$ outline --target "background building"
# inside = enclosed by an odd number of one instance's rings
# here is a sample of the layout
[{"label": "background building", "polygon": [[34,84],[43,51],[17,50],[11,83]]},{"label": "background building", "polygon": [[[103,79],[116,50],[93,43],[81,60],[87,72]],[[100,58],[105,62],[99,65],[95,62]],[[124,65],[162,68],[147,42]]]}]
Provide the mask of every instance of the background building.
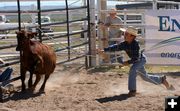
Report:
[{"label": "background building", "polygon": [[127,2],[126,4],[117,4],[116,7],[118,10],[129,9],[152,9],[156,8],[157,9],[180,9],[180,5],[176,2],[180,2],[179,0],[162,0],[160,1],[156,0],[158,1],[152,0],[146,0],[139,2],[135,2],[137,0],[134,0],[134,2]]}]

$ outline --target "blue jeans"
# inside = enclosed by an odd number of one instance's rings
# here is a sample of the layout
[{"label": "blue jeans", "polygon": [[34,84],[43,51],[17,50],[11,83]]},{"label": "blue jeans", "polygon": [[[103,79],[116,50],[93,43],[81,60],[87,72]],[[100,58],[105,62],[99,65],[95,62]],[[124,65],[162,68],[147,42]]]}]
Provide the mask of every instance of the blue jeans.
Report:
[{"label": "blue jeans", "polygon": [[128,86],[128,90],[136,90],[136,77],[138,72],[142,78],[147,81],[151,82],[155,84],[161,84],[162,82],[162,76],[158,75],[153,75],[147,74],[147,73],[144,66],[146,63],[146,58],[144,54],[142,54],[142,56],[139,61],[135,62],[131,67],[129,73]]},{"label": "blue jeans", "polygon": [[11,75],[13,71],[14,70],[10,67],[9,67],[4,70],[6,71],[3,71],[0,75],[0,82],[2,82],[10,79],[11,77]]},{"label": "blue jeans", "polygon": [[[123,57],[119,55],[111,54],[110,57],[111,63],[115,63],[116,62],[116,58],[118,63],[123,63]],[[113,45],[117,43],[116,41],[109,41],[109,46]],[[115,57],[118,56],[117,58]],[[120,56],[120,57],[119,58],[119,56]]]}]

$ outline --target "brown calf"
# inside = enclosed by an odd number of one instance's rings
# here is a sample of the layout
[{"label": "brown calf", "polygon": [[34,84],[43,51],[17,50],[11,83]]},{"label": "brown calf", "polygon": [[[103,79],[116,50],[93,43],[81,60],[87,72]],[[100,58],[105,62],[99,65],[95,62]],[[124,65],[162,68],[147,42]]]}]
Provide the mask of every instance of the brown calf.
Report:
[{"label": "brown calf", "polygon": [[[16,32],[17,36],[17,40],[18,44],[16,48],[17,51],[21,51],[22,52],[21,57],[21,76],[22,86],[22,90],[23,92],[26,88],[25,83],[25,75],[28,70],[30,73],[30,77],[28,83],[28,88],[32,90],[33,91],[40,80],[41,79],[41,75],[45,75],[45,78],[43,83],[39,91],[42,92],[44,92],[46,82],[49,77],[51,73],[53,73],[56,66],[56,55],[52,48],[48,46],[37,41],[32,41],[31,38],[34,37],[35,33],[23,31]],[[36,79],[34,83],[35,84],[32,84],[32,80],[33,74],[36,74]]]}]

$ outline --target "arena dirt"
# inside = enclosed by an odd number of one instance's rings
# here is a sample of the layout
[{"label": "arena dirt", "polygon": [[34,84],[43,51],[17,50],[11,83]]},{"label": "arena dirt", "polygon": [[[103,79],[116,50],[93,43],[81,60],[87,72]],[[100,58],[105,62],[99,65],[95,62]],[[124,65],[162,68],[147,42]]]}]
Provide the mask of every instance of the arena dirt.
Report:
[{"label": "arena dirt", "polygon": [[[137,79],[138,93],[136,97],[128,97],[127,83],[128,73],[123,73],[108,71],[89,70],[87,71],[83,66],[73,65],[69,66],[57,66],[55,71],[48,81],[47,80],[46,93],[44,94],[38,94],[38,89],[40,86],[39,84],[34,94],[28,92],[22,93],[16,93],[7,101],[3,103],[0,103],[0,111],[164,111],[165,97],[172,96],[176,94],[180,94],[180,82],[179,74],[172,74],[174,75],[167,74],[167,80],[175,86],[176,90],[174,91],[170,91],[166,90],[164,86],[160,85],[156,85],[143,81],[138,75]],[[20,84],[20,80],[14,83],[17,88]]]}]

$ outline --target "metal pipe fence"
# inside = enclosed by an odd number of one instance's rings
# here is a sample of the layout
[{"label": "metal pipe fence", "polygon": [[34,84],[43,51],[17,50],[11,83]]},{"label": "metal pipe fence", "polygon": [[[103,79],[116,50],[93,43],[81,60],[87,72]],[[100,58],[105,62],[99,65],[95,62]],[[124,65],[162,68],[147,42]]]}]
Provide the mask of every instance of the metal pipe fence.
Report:
[{"label": "metal pipe fence", "polygon": [[[17,52],[15,50],[16,45],[17,47],[17,43],[15,31],[19,30],[25,30],[39,33],[35,39],[46,44],[51,44],[54,49],[57,55],[57,64],[64,64],[68,62],[76,62],[80,64],[83,60],[83,62],[87,68],[91,65],[87,62],[90,62],[91,56],[86,55],[92,52],[88,50],[90,43],[89,44],[90,38],[90,19],[89,0],[83,0],[87,3],[83,6],[69,7],[68,0],[64,0],[66,4],[64,8],[42,9],[41,0],[37,0],[37,6],[33,7],[33,9],[24,10],[21,6],[21,0],[17,0],[17,10],[8,10],[0,11],[0,14],[5,15],[13,21],[8,23],[4,22],[5,23],[0,24],[0,56],[5,62],[4,64],[0,64],[0,68],[3,68],[14,65],[19,65],[20,63],[20,68],[14,70],[19,70],[18,73],[21,73],[22,70],[21,65],[22,61],[22,57],[23,51]],[[2,90],[7,85],[12,82],[20,79],[22,77],[18,76],[6,81],[0,82],[0,101],[5,101],[3,100],[7,98]],[[50,22],[50,16],[52,14],[54,14],[51,18],[56,17],[56,20]],[[43,20],[43,17],[48,20],[49,21]],[[83,9],[85,11],[81,14]],[[76,13],[73,15],[73,11]],[[59,19],[62,17],[64,19]],[[76,25],[77,23],[81,25]]]},{"label": "metal pipe fence", "polygon": [[[68,0],[65,0],[66,4],[65,8],[64,8],[42,9],[40,0],[37,0],[37,7],[36,5],[34,9],[31,9],[25,10],[21,8],[21,1],[17,0],[17,10],[8,10],[0,11],[1,15],[2,14],[17,22],[12,22],[6,23],[10,26],[5,28],[0,27],[0,32],[9,30],[9,34],[4,34],[0,35],[2,38],[6,35],[5,39],[9,39],[13,40],[15,38],[14,33],[15,31],[24,29],[26,30],[33,29],[33,28],[38,31],[39,35],[36,39],[44,43],[55,43],[55,44],[56,45],[52,47],[56,47],[55,52],[59,53],[63,53],[65,58],[62,60],[58,60],[57,63],[66,63],[61,61],[70,61],[85,57],[86,54],[89,53],[87,48],[89,47],[89,36],[83,36],[82,38],[82,35],[89,35],[90,31],[89,26],[90,22],[87,21],[91,20],[89,18],[89,5],[88,7],[89,0],[84,0],[88,4],[81,6],[68,7]],[[13,49],[17,46],[17,42],[15,41],[8,41],[8,43],[1,43],[2,42],[7,42],[2,40],[0,43],[0,52],[1,54],[1,51],[5,51]],[[0,65],[0,67],[5,67],[11,65],[17,64],[20,60],[19,59],[20,57],[3,56],[2,59],[8,62],[4,65]],[[52,22],[43,23],[41,16],[47,16],[51,17],[51,12],[52,14],[52,20],[54,15],[58,20],[56,20]],[[57,31],[49,32],[43,32],[43,28],[45,29],[46,27],[50,27]],[[36,15],[37,17],[37,23],[27,22],[28,20],[33,19]],[[82,13],[81,17],[77,16],[76,18],[72,16],[74,12],[76,12],[79,11],[79,15]],[[81,53],[78,53],[78,49],[82,49],[82,46],[84,52],[79,55]],[[88,27],[86,29],[82,28],[85,23]],[[72,38],[81,38],[81,40],[77,41],[73,41],[76,40]],[[62,17],[63,14],[64,20],[60,20],[60,19],[62,19],[57,16]],[[72,26],[72,24],[77,23],[81,25],[76,25]],[[85,63],[87,63],[86,59],[84,59]],[[59,42],[59,44],[57,44],[54,42]],[[83,15],[82,11],[83,9],[84,13]],[[12,28],[11,25],[15,25]],[[67,37],[67,40],[63,39]],[[73,17],[75,18],[70,18]]]}]

